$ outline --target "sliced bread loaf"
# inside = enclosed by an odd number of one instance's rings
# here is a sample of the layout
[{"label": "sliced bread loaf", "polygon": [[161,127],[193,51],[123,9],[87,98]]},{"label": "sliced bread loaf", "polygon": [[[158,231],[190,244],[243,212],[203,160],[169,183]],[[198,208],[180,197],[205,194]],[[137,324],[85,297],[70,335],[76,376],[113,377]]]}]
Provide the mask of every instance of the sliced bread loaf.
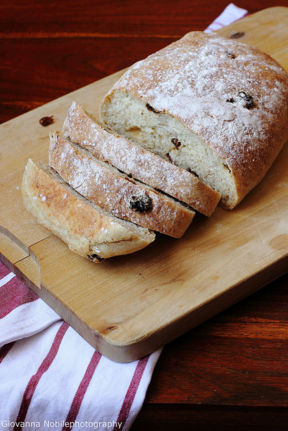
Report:
[{"label": "sliced bread loaf", "polygon": [[107,213],[102,209],[81,196],[64,182],[54,170],[44,165],[36,163],[29,159],[24,172],[22,184],[22,193],[25,206],[30,213],[36,218],[39,223],[51,231],[65,242],[72,251],[94,262],[98,262],[110,257],[132,253],[145,247],[154,241],[156,235],[147,229],[117,218]]},{"label": "sliced bread loaf", "polygon": [[101,108],[102,121],[105,126],[134,141],[181,167],[193,171],[207,184],[221,194],[223,206],[230,209],[234,208],[243,198],[263,177],[288,139],[288,76],[284,69],[274,60],[257,49],[234,40],[200,32],[194,32],[188,34],[181,39],[132,66],[120,79],[106,95]]},{"label": "sliced bread loaf", "polygon": [[176,238],[181,237],[194,218],[195,212],[167,196],[125,175],[110,165],[95,158],[90,152],[76,144],[56,134],[52,134],[50,138],[49,159],[49,165],[56,170],[65,181],[82,195],[115,216],[128,220],[134,223]]},{"label": "sliced bread loaf", "polygon": [[[184,169],[180,168],[150,151],[145,149],[138,145],[123,138],[116,134],[110,133],[104,129],[90,118],[83,108],[73,102],[69,110],[63,126],[63,134],[68,137],[74,142],[89,150],[94,156],[100,160],[108,162],[118,169],[138,180],[168,194],[175,198],[188,204],[188,205],[204,215],[209,216],[213,213],[220,199],[220,194],[216,192],[206,185],[195,175]],[[174,145],[176,149],[178,144],[175,140]]]}]

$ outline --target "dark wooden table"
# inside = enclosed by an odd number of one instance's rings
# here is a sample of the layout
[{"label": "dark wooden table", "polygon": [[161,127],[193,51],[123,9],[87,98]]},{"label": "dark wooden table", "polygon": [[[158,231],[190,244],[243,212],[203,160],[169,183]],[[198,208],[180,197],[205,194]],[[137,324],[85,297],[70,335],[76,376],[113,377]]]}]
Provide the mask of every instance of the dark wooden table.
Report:
[{"label": "dark wooden table", "polygon": [[[133,427],[133,431],[146,430],[179,430],[210,431],[267,430],[279,431],[288,429],[288,274],[242,302],[166,346],[158,363],[142,410]],[[4,122],[16,116],[125,67],[166,45],[191,30],[203,30],[228,4],[223,0],[214,1],[186,0],[122,0],[117,1],[69,0],[10,0],[0,4],[1,65],[0,70],[0,121]],[[288,5],[287,1],[255,0],[238,0],[237,5],[247,9],[252,13],[267,7]]]}]

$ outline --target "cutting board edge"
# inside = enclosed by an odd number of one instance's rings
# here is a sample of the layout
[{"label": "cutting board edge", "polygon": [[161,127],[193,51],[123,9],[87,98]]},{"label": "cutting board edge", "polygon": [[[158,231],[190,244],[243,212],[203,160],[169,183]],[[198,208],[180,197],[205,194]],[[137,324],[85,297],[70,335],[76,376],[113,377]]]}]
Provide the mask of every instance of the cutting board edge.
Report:
[{"label": "cutting board edge", "polygon": [[[288,254],[279,258],[279,259],[252,276],[247,278],[232,286],[222,293],[210,299],[198,307],[193,309],[176,319],[152,332],[147,334],[143,337],[132,339],[127,343],[116,342],[109,338],[109,335],[104,335],[92,328],[86,323],[82,321],[70,310],[66,310],[65,305],[58,299],[54,296],[43,286],[40,288],[22,271],[17,268],[17,262],[13,264],[2,254],[0,254],[0,259],[5,264],[22,280],[62,318],[72,327],[90,344],[100,353],[114,361],[124,363],[137,360],[151,353],[171,341],[198,326],[205,321],[213,317],[219,313],[249,296],[287,272]],[[20,260],[31,259],[37,265],[34,257],[30,255]]]},{"label": "cutting board edge", "polygon": [[[159,326],[158,330],[146,334],[145,337],[137,337],[126,343],[125,346],[131,346],[140,343],[145,342],[158,332],[162,332],[171,326],[175,326],[184,319],[191,319],[191,315],[199,313],[204,309],[210,307],[212,303],[224,301],[224,305],[218,309],[211,312],[208,316],[203,319],[203,321],[208,319],[241,300],[287,273],[288,253],[286,253],[273,262],[252,275],[246,277],[234,284],[224,291],[221,292],[198,305],[179,317],[177,317],[167,325]],[[189,326],[191,329],[203,322],[197,319],[197,321],[194,326]],[[114,346],[124,346],[124,345],[111,340]],[[231,294],[233,297],[232,301],[225,302],[230,296]],[[238,292],[240,287],[244,289],[244,293]],[[109,337],[105,337],[105,339],[109,339]],[[185,331],[187,332],[187,327]]]}]

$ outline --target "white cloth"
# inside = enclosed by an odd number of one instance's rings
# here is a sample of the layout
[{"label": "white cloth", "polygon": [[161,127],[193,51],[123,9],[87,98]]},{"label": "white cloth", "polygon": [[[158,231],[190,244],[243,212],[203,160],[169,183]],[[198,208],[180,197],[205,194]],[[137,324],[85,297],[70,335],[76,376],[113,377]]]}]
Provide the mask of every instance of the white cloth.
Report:
[{"label": "white cloth", "polygon": [[51,429],[59,431],[73,428],[85,430],[91,429],[106,430],[128,429],[142,406],[155,364],[160,354],[161,349],[138,361],[122,364],[111,361],[97,352],[75,331],[61,320],[59,316],[30,290],[0,262],[0,430],[11,430],[21,428],[25,430],[38,429],[42,430]]},{"label": "white cloth", "polygon": [[230,3],[216,19],[206,28],[205,32],[210,33],[228,25],[242,18],[248,14],[248,11],[244,9],[238,7],[232,3]]},{"label": "white cloth", "polygon": [[[114,363],[97,352],[53,311],[0,262],[0,430],[15,430],[21,427],[24,430],[51,430],[58,431],[71,429],[88,430],[128,430],[142,406],[151,377],[161,349],[138,361],[125,364]],[[212,31],[239,19],[248,12],[230,4],[206,31]]]}]

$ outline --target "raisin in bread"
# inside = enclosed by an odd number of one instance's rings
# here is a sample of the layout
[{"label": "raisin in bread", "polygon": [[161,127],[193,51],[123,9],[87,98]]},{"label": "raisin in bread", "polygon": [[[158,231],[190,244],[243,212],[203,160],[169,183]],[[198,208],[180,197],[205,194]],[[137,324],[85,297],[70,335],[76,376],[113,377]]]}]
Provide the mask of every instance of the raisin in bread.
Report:
[{"label": "raisin in bread", "polygon": [[125,175],[110,165],[95,158],[90,152],[65,138],[51,133],[49,153],[49,165],[58,172],[63,179],[80,194],[101,207],[113,215],[147,228],[177,238],[182,236],[195,216],[195,212],[169,197]]},{"label": "raisin in bread", "polygon": [[102,209],[81,196],[64,182],[54,170],[44,165],[36,163],[29,159],[24,172],[22,184],[22,193],[25,207],[37,220],[41,224],[63,240],[73,252],[85,257],[94,262],[99,262],[112,256],[129,254],[141,249],[153,242],[155,238],[155,234],[147,229],[135,225],[127,221],[121,220],[107,213]]},{"label": "raisin in bread", "polygon": [[[202,214],[209,216],[213,213],[220,199],[220,194],[216,192],[204,184],[198,177],[184,169],[178,167],[166,160],[134,143],[127,140],[119,135],[106,131],[87,114],[82,107],[73,102],[69,110],[63,126],[63,134],[74,142],[89,150],[94,156],[100,160],[111,163],[115,167],[136,179],[141,181],[179,200],[184,202]],[[174,144],[177,148],[178,143],[175,140]]]},{"label": "raisin in bread", "polygon": [[288,138],[288,75],[282,67],[269,56],[254,48],[234,40],[224,38],[214,34],[207,34],[200,32],[191,32],[181,39],[132,66],[120,79],[107,94],[102,104],[100,113],[104,126],[110,128],[181,167],[193,171],[208,185],[221,193],[223,206],[232,210],[252,188],[258,184],[270,167]]}]

